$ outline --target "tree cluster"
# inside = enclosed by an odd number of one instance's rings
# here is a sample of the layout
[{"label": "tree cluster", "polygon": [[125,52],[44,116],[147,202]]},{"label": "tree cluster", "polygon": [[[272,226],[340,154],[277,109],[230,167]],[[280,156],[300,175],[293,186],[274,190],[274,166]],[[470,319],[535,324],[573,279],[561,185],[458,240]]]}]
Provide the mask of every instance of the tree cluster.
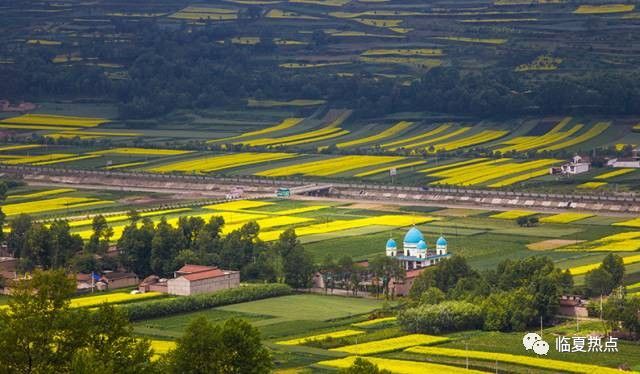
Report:
[{"label": "tree cluster", "polygon": [[212,216],[208,222],[199,217],[179,217],[175,227],[163,218],[156,224],[148,218],[142,218],[133,210],[129,215],[129,221],[117,243],[117,256],[108,253],[113,231],[103,216],[95,216],[92,223],[92,234],[85,243],[79,235],[71,233],[69,223],[65,220],[56,220],[50,223],[35,222],[29,215],[19,215],[9,223],[11,231],[7,238],[8,250],[19,259],[21,270],[67,268],[86,273],[95,271],[124,269],[133,272],[142,277],[152,274],[167,276],[180,267],[186,264],[210,265],[232,270],[240,270],[244,279],[285,283],[295,288],[307,288],[310,284],[314,269],[313,259],[300,243],[293,228],[283,232],[278,240],[270,244],[259,239],[259,225],[253,220],[223,236],[224,219],[218,216]]},{"label": "tree cluster", "polygon": [[54,271],[35,271],[31,279],[18,281],[14,285],[14,293],[7,308],[0,309],[0,371],[4,373],[69,373],[80,374],[103,373],[126,374],[162,373],[225,374],[241,373],[258,374],[269,373],[274,364],[269,352],[262,344],[258,330],[245,321],[233,318],[216,327],[203,317],[191,321],[183,336],[177,340],[176,347],[157,362],[152,360],[153,352],[148,341],[135,336],[126,314],[120,308],[104,305],[94,310],[70,307],[69,299],[75,291],[75,281],[60,270]]},{"label": "tree cluster", "polygon": [[[321,72],[293,72],[278,68],[280,47],[273,44],[271,35],[264,35],[256,46],[236,46],[229,40],[239,32],[235,26],[220,26],[165,28],[151,20],[141,20],[135,23],[114,22],[114,34],[125,33],[132,36],[130,43],[87,43],[74,46],[73,51],[83,56],[121,63],[125,66],[121,79],[113,79],[99,66],[55,64],[51,61],[61,50],[47,47],[6,50],[20,64],[0,64],[0,97],[26,98],[34,100],[56,97],[89,97],[116,101],[119,105],[121,119],[152,118],[175,110],[242,105],[247,97],[268,98],[324,98],[337,105],[354,108],[360,116],[379,116],[402,111],[422,111],[483,116],[537,114],[595,114],[620,115],[640,113],[640,73],[594,71],[586,74],[542,77],[513,72],[512,67],[470,72],[456,67],[439,67],[431,69],[409,86],[403,85],[402,79],[379,79],[365,71],[350,77],[340,77]],[[325,53],[326,45],[333,41],[324,32],[315,31],[308,48],[319,54]]]},{"label": "tree cluster", "polygon": [[[515,260],[506,260],[498,264],[497,269],[480,272],[474,271],[462,256],[454,256],[435,267],[426,269],[416,280],[410,292],[410,296],[414,306],[404,311],[400,317],[401,324],[409,331],[450,331],[464,329],[471,325],[488,330],[511,331],[518,331],[541,321],[550,322],[557,310],[559,296],[571,290],[574,284],[570,273],[557,269],[548,257],[532,257]],[[431,324],[427,321],[439,321]]]}]

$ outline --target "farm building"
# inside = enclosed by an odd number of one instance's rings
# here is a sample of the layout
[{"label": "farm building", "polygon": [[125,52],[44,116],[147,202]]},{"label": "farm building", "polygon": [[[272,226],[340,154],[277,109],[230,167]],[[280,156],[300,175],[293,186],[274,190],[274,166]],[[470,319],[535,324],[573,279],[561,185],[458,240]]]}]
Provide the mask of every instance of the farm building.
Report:
[{"label": "farm building", "polygon": [[390,257],[395,257],[402,263],[406,270],[412,270],[419,269],[433,265],[450,256],[447,249],[448,245],[446,239],[442,236],[437,240],[435,249],[429,249],[426,242],[423,233],[413,226],[406,234],[403,241],[403,248],[399,249],[394,239],[390,238],[387,242],[386,247],[386,255]]},{"label": "farm building", "polygon": [[585,158],[576,155],[571,162],[566,163],[558,167],[552,167],[550,170],[550,174],[555,175],[575,175],[587,172],[591,169],[590,168],[591,164],[589,158]]},{"label": "farm building", "polygon": [[238,287],[240,282],[240,274],[238,271],[224,270],[214,267],[188,264],[174,272],[174,278],[167,281],[167,291],[169,294],[186,296],[205,293],[209,293],[225,289]]}]

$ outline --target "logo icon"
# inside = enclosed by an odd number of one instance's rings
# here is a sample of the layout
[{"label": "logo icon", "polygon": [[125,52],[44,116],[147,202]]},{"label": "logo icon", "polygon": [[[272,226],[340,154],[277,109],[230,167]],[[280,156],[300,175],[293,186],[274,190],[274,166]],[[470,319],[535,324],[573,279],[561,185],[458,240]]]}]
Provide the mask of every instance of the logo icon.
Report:
[{"label": "logo icon", "polygon": [[536,354],[541,355],[547,355],[547,354],[549,350],[549,345],[546,341],[540,340],[535,342],[533,346],[533,350]]},{"label": "logo icon", "polygon": [[538,355],[547,355],[549,349],[549,345],[546,341],[542,340],[541,336],[535,333],[527,333],[523,338],[523,344],[526,350],[532,350]]}]

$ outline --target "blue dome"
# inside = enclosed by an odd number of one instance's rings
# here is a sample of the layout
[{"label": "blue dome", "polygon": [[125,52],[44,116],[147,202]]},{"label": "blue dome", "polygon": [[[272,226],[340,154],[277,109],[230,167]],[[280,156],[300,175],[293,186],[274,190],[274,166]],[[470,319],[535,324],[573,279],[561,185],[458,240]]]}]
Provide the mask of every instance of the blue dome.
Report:
[{"label": "blue dome", "polygon": [[386,247],[389,248],[397,248],[397,246],[395,240],[390,238],[387,242]]},{"label": "blue dome", "polygon": [[446,239],[442,236],[437,240],[436,245],[441,246],[446,246],[447,244],[447,243]]},{"label": "blue dome", "polygon": [[424,237],[422,233],[417,228],[413,227],[406,233],[406,234],[404,238],[404,243],[415,244],[416,244],[422,240],[423,242],[424,238]]},{"label": "blue dome", "polygon": [[420,240],[417,244],[416,247],[417,249],[422,250],[427,250],[427,245],[425,241],[424,240]]}]

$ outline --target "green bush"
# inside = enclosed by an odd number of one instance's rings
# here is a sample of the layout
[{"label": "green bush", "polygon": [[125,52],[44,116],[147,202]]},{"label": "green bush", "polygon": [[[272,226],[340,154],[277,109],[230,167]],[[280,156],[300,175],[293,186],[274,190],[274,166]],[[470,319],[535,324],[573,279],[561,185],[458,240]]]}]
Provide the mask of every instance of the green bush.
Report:
[{"label": "green bush", "polygon": [[136,321],[196,311],[221,306],[286,295],[291,294],[292,290],[289,286],[282,284],[254,284],[220,291],[213,293],[179,297],[137,303],[121,306],[128,314],[130,321]]},{"label": "green bush", "polygon": [[482,310],[477,305],[462,301],[446,301],[439,304],[432,305],[424,304],[414,308],[410,308],[399,314],[398,321],[403,330],[414,333],[430,333],[437,334],[447,332],[482,328],[483,323]]}]

